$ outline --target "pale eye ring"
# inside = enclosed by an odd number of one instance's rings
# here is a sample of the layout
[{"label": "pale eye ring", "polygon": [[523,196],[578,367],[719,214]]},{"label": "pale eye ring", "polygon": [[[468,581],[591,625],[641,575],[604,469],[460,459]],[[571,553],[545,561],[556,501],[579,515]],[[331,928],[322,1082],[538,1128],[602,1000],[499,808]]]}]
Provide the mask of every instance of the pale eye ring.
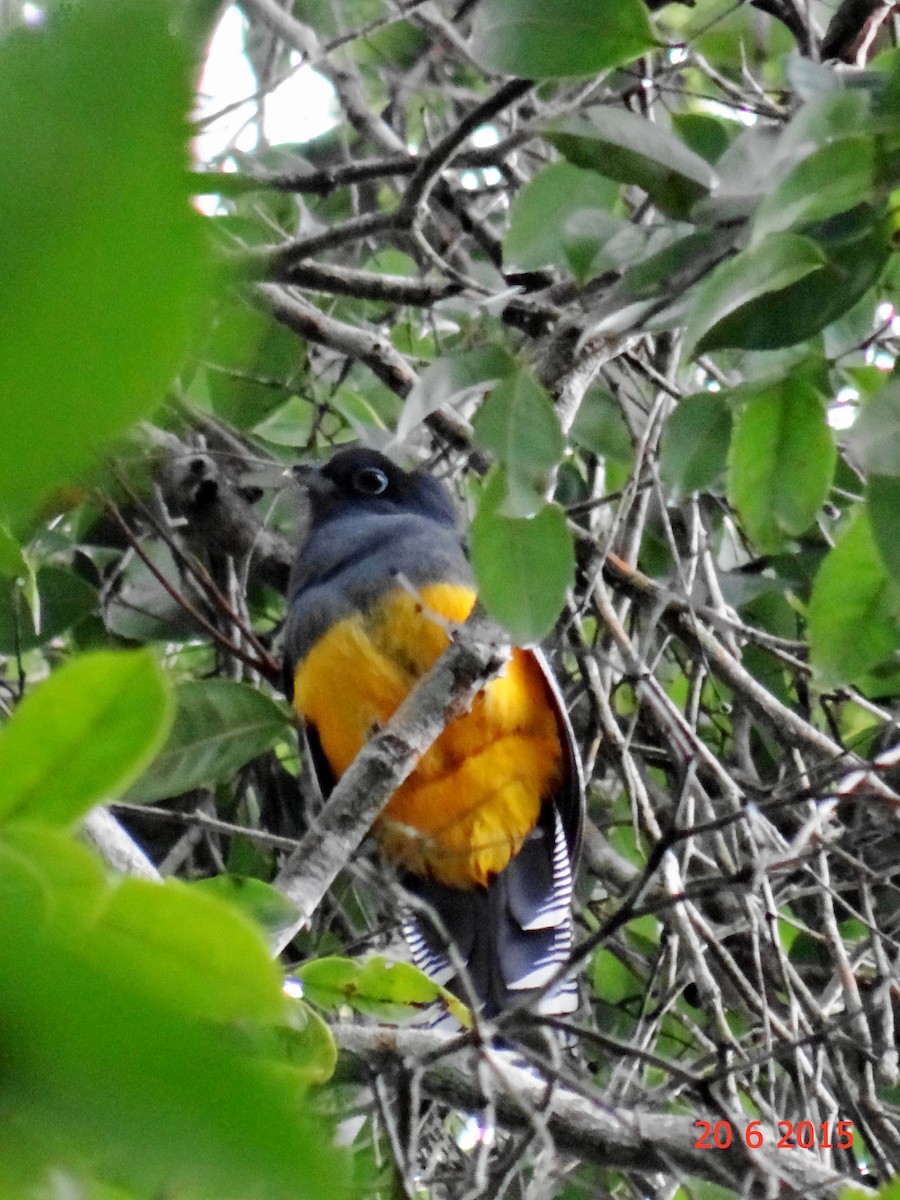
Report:
[{"label": "pale eye ring", "polygon": [[376,466],[368,466],[358,470],[353,479],[354,489],[362,495],[374,497],[380,495],[386,491],[389,485],[388,475],[380,468]]}]

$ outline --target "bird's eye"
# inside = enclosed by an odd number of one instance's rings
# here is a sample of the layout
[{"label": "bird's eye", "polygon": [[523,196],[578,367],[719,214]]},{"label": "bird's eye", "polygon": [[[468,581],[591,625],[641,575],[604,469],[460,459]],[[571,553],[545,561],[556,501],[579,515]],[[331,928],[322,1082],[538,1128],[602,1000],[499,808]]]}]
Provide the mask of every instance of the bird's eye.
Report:
[{"label": "bird's eye", "polygon": [[383,470],[375,466],[368,466],[357,471],[353,479],[353,484],[356,491],[365,496],[377,496],[385,492],[389,484],[388,476]]}]

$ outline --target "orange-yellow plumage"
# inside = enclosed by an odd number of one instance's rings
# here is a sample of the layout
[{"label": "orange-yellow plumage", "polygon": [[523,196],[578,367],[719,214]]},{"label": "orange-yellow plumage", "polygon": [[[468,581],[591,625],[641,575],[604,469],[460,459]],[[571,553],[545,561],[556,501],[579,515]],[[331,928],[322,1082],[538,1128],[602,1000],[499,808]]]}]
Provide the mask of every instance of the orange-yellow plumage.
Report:
[{"label": "orange-yellow plumage", "polygon": [[[516,649],[504,673],[486,686],[469,711],[448,726],[394,796],[374,828],[384,853],[406,869],[457,888],[484,886],[505,867],[536,823],[543,800],[552,794],[562,778],[562,753],[556,720],[541,670],[529,652]],[[337,777],[346,770],[371,732],[389,719],[420,676],[427,672],[449,643],[447,624],[464,622],[475,602],[475,592],[461,585],[432,584],[414,594],[400,587],[386,594],[367,613],[356,613],[336,623],[321,637],[296,669],[294,703],[299,715],[315,727],[325,756]]]}]

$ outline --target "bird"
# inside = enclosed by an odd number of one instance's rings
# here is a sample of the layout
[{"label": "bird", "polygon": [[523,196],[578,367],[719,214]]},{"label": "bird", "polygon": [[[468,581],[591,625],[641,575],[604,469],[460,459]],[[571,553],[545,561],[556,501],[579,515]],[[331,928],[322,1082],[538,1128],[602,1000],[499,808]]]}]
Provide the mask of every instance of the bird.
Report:
[{"label": "bird", "polygon": [[[466,712],[451,721],[390,800],[371,831],[383,857],[398,869],[404,886],[418,899],[403,916],[403,929],[416,966],[464,999],[474,991],[483,1016],[537,1001],[537,1012],[560,1017],[577,1009],[577,983],[558,979],[573,947],[572,890],[584,815],[584,788],[579,757],[563,698],[547,661],[540,649],[515,647],[503,672],[487,683]],[[421,466],[407,471],[379,450],[353,446],[339,450],[321,466],[298,465],[292,470],[308,494],[309,518],[289,580],[283,652],[284,691],[296,712],[322,793],[326,796],[373,732],[381,728],[450,643],[453,630],[467,619],[478,598],[453,500],[441,482]],[[461,983],[454,962],[465,964],[469,992]],[[436,912],[440,927],[426,916]]]}]

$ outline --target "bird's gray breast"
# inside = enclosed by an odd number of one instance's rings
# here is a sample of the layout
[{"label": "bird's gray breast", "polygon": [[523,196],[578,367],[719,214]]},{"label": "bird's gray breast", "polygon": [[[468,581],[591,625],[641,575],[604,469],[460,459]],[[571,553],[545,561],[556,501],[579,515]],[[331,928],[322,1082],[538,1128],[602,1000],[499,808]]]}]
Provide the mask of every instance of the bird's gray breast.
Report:
[{"label": "bird's gray breast", "polygon": [[292,672],[317,641],[337,622],[359,611],[365,611],[388,591],[408,583],[414,588],[437,582],[471,584],[472,576],[458,530],[416,514],[379,515],[367,518],[355,512],[351,516],[331,520],[315,530],[301,549],[289,585],[289,611],[285,637],[285,657]]}]

